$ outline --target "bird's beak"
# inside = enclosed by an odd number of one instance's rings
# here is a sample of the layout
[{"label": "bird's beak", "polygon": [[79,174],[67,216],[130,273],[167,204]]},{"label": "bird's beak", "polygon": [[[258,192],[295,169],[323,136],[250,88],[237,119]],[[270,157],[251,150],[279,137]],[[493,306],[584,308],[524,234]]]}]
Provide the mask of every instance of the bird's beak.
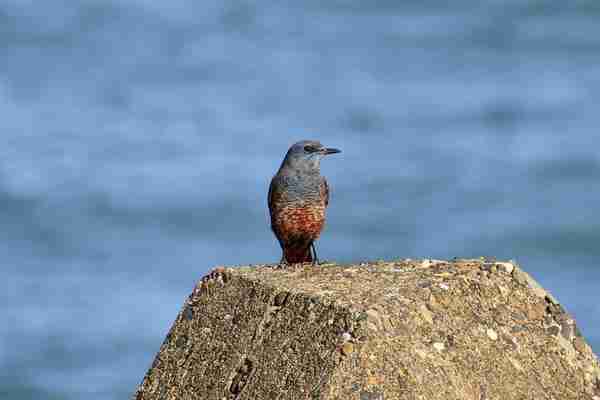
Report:
[{"label": "bird's beak", "polygon": [[324,148],[323,150],[323,154],[326,155],[340,153],[341,151],[341,150],[334,148]]}]

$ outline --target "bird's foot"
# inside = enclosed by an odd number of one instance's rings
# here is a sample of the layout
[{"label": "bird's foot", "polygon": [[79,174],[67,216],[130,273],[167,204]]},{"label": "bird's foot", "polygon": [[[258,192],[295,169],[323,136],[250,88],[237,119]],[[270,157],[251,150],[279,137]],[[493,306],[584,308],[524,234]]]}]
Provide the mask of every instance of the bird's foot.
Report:
[{"label": "bird's foot", "polygon": [[289,266],[289,264],[285,258],[283,256],[277,265],[278,268],[284,268],[288,266]]}]

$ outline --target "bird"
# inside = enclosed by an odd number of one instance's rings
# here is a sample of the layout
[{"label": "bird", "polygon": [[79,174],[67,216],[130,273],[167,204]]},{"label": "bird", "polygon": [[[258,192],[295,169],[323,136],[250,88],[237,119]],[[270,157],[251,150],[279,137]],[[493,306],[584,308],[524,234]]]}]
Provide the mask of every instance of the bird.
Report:
[{"label": "bird", "polygon": [[324,227],[326,216],[326,209],[329,203],[329,187],[326,179],[320,173],[320,162],[325,156],[342,152],[338,149],[325,147],[317,140],[302,140],[292,145],[287,152],[277,172],[273,177],[270,184],[268,194],[268,205],[271,223],[271,228],[279,243],[283,253],[280,264],[311,263],[315,265],[319,263],[314,243],[319,237]]}]

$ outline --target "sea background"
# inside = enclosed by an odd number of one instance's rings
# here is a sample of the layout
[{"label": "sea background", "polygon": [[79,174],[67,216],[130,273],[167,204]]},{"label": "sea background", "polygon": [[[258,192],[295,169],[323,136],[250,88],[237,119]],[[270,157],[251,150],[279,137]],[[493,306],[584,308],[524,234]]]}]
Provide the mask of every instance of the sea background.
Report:
[{"label": "sea background", "polygon": [[600,4],[596,1],[375,1],[169,1],[50,1],[0,0],[0,399],[99,400],[128,398],[140,382],[194,282],[215,265],[278,262],[281,252],[269,229],[266,197],[268,184],[290,143],[309,137],[344,151],[322,162],[332,190],[328,224],[318,247],[321,259],[347,262],[387,258],[440,258],[489,256],[515,260],[553,293],[575,317],[596,352],[600,351],[600,223],[598,217],[600,166]]}]

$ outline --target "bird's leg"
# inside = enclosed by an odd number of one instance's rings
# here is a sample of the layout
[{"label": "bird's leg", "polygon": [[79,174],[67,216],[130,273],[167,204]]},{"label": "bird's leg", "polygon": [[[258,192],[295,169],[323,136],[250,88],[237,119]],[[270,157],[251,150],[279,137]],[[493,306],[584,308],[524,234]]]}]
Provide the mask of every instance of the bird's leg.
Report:
[{"label": "bird's leg", "polygon": [[315,245],[313,240],[313,242],[311,242],[310,248],[312,249],[313,257],[313,265],[317,265],[319,264],[319,260],[317,254]]},{"label": "bird's leg", "polygon": [[284,266],[289,264],[285,256],[285,247],[283,242],[279,236],[280,235],[276,235],[282,251],[282,256],[279,262],[280,267],[281,266]]}]

